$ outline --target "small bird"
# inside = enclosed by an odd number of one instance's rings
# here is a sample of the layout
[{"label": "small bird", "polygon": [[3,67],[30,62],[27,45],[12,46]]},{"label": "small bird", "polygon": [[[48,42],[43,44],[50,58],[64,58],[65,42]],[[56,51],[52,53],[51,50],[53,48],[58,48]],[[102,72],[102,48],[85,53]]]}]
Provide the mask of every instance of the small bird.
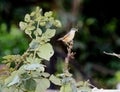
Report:
[{"label": "small bird", "polygon": [[73,41],[74,35],[75,37],[75,32],[79,30],[75,28],[71,28],[70,32],[69,32],[64,36],[58,39],[59,40],[60,40],[67,44],[72,41]]}]

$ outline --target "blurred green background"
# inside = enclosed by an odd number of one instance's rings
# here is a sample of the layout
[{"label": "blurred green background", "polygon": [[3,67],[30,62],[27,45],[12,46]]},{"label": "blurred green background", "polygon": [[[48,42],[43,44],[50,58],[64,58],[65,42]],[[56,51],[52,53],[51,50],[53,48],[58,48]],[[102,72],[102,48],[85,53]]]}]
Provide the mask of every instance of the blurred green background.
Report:
[{"label": "blurred green background", "polygon": [[[76,25],[79,29],[79,33],[78,31],[74,39],[74,46],[73,51],[76,52],[75,59],[70,61],[70,72],[73,73],[73,76],[77,81],[82,80],[87,80],[89,79],[92,84],[99,88],[116,88],[116,84],[120,82],[120,61],[118,58],[110,56],[104,54],[103,51],[110,52],[120,53],[119,51],[120,49],[120,15],[118,10],[120,7],[118,1],[108,0],[0,0],[0,61],[2,58],[2,56],[10,54],[21,54],[25,52],[29,44],[30,40],[22,31],[21,32],[18,25],[21,20],[23,20],[24,17],[26,13],[30,13],[36,6],[40,6],[43,10],[43,12],[51,10],[54,11],[56,18],[57,18],[61,21],[63,25],[62,28],[57,31],[57,35],[51,41],[54,47],[55,53],[50,62],[45,62],[48,66],[46,70],[52,74],[52,73],[56,74],[57,73],[62,73],[64,59],[66,55],[67,52],[66,47],[62,42],[58,42],[57,39],[62,36],[67,32],[68,32],[71,27],[76,27]],[[54,89],[54,86],[50,87]]]}]

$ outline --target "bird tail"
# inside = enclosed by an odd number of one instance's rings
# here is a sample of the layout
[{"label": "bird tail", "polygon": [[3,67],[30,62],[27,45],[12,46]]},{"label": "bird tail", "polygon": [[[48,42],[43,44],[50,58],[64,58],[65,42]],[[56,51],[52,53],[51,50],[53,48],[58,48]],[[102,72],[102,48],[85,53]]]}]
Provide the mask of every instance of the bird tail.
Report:
[{"label": "bird tail", "polygon": [[59,38],[58,41],[64,40],[63,39],[63,38]]}]

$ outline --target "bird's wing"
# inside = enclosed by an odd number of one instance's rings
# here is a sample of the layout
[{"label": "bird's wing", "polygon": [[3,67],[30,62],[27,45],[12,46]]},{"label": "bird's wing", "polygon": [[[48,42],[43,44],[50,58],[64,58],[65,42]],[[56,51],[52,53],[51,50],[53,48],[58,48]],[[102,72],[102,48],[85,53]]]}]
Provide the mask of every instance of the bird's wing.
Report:
[{"label": "bird's wing", "polygon": [[61,38],[66,39],[70,34],[71,33],[67,33],[66,35]]},{"label": "bird's wing", "polygon": [[66,35],[58,39],[58,40],[62,40],[66,39],[69,35],[71,33],[67,33]]}]

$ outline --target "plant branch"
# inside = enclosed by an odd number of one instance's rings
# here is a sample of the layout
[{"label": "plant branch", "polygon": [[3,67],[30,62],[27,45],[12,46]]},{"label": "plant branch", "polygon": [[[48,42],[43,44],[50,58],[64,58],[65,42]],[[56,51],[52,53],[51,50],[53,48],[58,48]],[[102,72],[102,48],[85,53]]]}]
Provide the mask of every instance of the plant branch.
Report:
[{"label": "plant branch", "polygon": [[66,57],[65,60],[64,72],[67,73],[69,73],[69,63],[70,59],[74,58],[74,54],[76,54],[72,52],[73,45],[73,41],[70,41],[68,45],[67,50],[68,52]]}]

